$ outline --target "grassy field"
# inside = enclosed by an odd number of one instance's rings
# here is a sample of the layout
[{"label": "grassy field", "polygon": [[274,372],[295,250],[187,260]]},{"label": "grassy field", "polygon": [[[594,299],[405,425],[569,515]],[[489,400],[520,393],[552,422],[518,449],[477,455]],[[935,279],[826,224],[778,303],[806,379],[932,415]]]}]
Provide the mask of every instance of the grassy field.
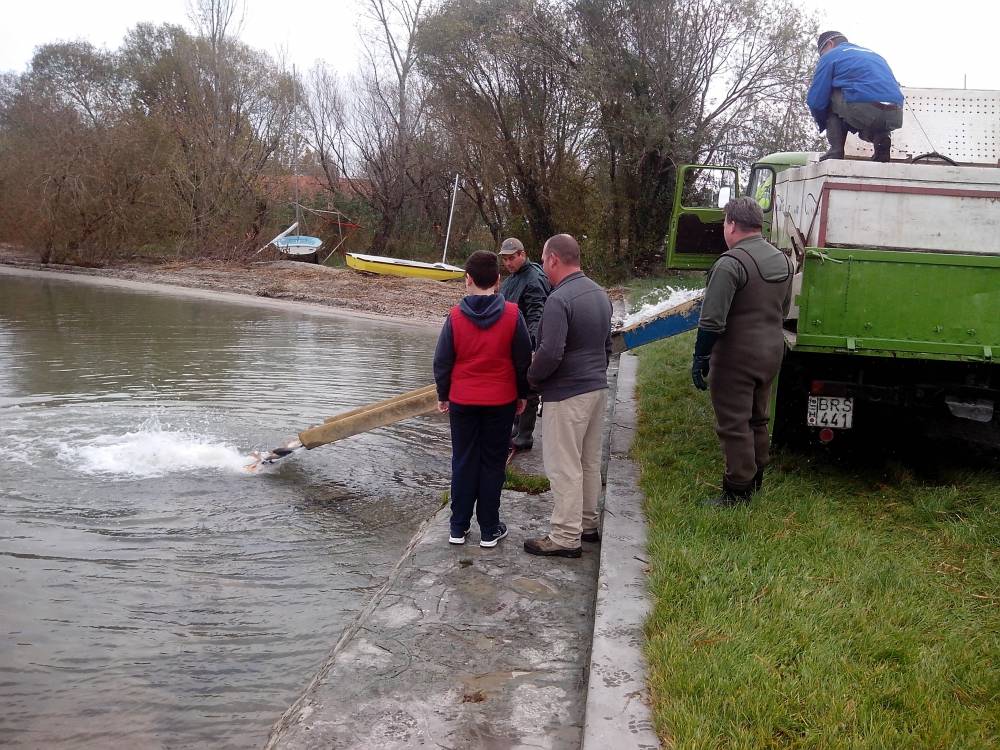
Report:
[{"label": "grassy field", "polygon": [[692,334],[640,349],[639,399],[640,425],[633,453],[640,464],[649,520],[650,584],[655,606],[646,627],[655,726],[666,748],[1000,748],[1000,474],[995,469],[907,464],[904,460],[888,460],[859,467],[821,455],[778,453],[751,508],[724,511],[699,508],[696,501],[717,491],[721,477],[721,462],[708,395],[695,391],[688,380]]}]

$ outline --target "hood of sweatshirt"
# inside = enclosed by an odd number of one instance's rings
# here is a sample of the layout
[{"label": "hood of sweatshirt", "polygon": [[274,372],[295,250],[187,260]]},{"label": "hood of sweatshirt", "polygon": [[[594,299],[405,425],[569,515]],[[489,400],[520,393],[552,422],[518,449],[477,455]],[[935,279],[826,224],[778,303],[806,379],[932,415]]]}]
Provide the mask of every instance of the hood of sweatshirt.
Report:
[{"label": "hood of sweatshirt", "polygon": [[460,311],[480,329],[488,328],[497,322],[502,315],[505,308],[505,298],[500,294],[492,295],[469,295],[463,298],[459,304]]}]

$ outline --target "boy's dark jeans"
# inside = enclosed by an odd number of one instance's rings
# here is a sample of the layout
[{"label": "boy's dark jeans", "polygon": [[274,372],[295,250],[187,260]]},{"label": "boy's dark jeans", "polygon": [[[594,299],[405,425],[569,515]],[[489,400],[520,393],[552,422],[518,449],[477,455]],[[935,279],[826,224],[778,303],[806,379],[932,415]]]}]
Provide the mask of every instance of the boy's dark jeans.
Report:
[{"label": "boy's dark jeans", "polygon": [[474,507],[481,531],[491,531],[500,523],[499,512],[500,495],[505,479],[506,461],[516,402],[500,406],[471,406],[451,402],[449,408],[452,446],[451,515],[450,527],[453,535],[460,535],[469,528]]}]

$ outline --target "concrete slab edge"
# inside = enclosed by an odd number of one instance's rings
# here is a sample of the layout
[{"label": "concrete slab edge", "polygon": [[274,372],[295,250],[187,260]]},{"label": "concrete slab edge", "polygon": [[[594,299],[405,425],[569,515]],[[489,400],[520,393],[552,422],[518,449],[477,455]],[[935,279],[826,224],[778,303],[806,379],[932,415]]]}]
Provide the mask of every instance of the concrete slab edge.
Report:
[{"label": "concrete slab edge", "polygon": [[646,523],[643,510],[643,497],[638,486],[638,469],[628,457],[636,427],[635,380],[638,360],[634,355],[623,354],[620,361],[610,435],[610,450],[604,506],[603,534],[584,730],[582,746],[584,750],[651,750],[660,746],[653,726],[647,691],[643,625],[650,609],[646,572]]},{"label": "concrete slab edge", "polygon": [[296,722],[311,700],[314,689],[325,680],[341,651],[352,641],[399,579],[402,568],[412,555],[421,540],[440,514],[446,511],[447,506],[443,506],[422,522],[412,537],[384,583],[371,598],[348,627],[346,627],[324,660],[321,667],[299,696],[273,725],[265,746],[265,750],[276,748],[281,740],[283,731]]}]

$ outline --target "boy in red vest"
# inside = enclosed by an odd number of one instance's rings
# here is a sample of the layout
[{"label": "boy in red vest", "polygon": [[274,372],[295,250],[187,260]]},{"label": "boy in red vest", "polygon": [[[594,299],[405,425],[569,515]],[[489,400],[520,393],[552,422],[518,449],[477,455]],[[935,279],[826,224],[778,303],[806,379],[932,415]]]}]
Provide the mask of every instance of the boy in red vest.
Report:
[{"label": "boy in red vest", "polygon": [[465,544],[474,508],[481,533],[480,547],[493,547],[509,532],[499,516],[500,495],[504,481],[510,429],[514,416],[524,410],[529,389],[526,376],[532,353],[531,340],[523,317],[516,304],[507,302],[497,291],[499,268],[496,254],[477,250],[465,263],[467,295],[450,312],[438,339],[433,366],[438,396],[438,410],[449,414],[452,444],[452,460],[450,544]]}]

